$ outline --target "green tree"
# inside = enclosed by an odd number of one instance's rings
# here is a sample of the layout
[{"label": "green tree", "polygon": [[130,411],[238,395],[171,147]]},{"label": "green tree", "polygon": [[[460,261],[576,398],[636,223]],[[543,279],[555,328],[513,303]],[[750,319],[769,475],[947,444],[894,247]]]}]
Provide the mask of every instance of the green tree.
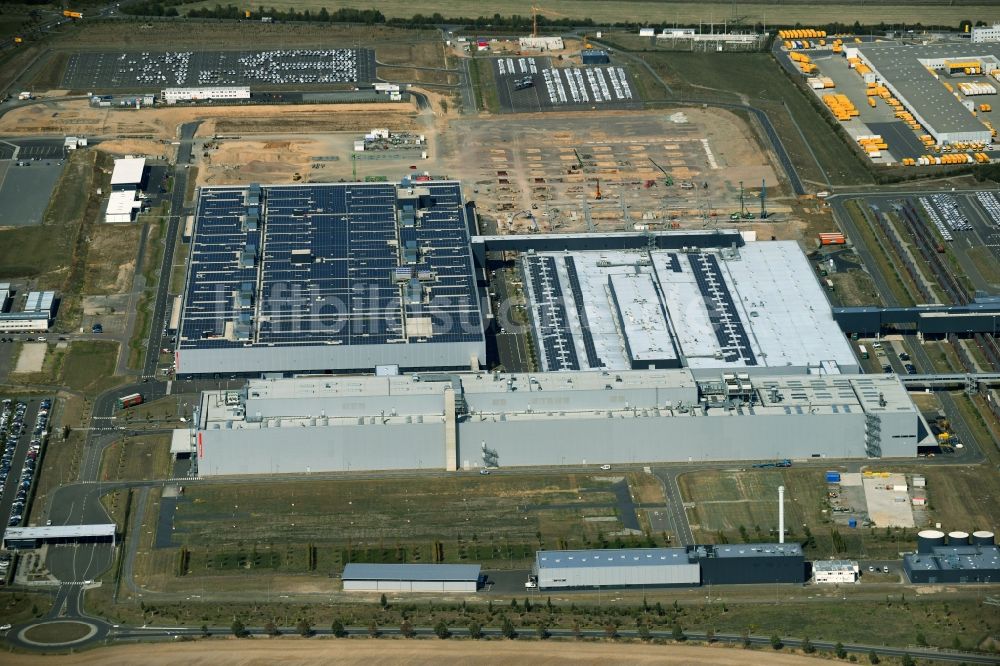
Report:
[{"label": "green tree", "polygon": [[516,600],[517,599],[511,599],[510,606],[510,607],[513,611],[518,609],[518,604]]},{"label": "green tree", "polygon": [[369,637],[374,638],[378,638],[380,635],[380,631],[377,623],[373,619],[368,626],[368,631]]},{"label": "green tree", "polygon": [[652,638],[651,632],[649,626],[644,623],[639,625],[637,630],[637,634],[640,640],[647,642]]},{"label": "green tree", "polygon": [[715,628],[709,627],[706,631],[706,641],[709,643],[713,643],[715,640]]},{"label": "green tree", "polygon": [[927,640],[925,636],[922,631],[918,631],[915,640],[917,645],[923,647],[928,645]]},{"label": "green tree", "polygon": [[234,619],[231,625],[231,630],[233,635],[238,638],[243,638],[246,634],[246,629],[244,624],[238,619]]},{"label": "green tree", "polygon": [[331,632],[334,637],[340,638],[345,637],[347,633],[344,626],[339,619],[333,621],[331,625]]},{"label": "green tree", "polygon": [[868,655],[869,663],[873,665],[876,665],[880,663],[880,659],[878,655],[875,650],[871,650]]},{"label": "green tree", "polygon": [[434,628],[435,633],[439,639],[446,639],[450,637],[451,633],[448,626],[443,619],[438,622]]},{"label": "green tree", "polygon": [[816,652],[816,648],[811,642],[808,636],[804,636],[801,646],[803,652],[807,654],[812,654]]},{"label": "green tree", "polygon": [[201,627],[201,631],[202,637],[208,637],[211,635],[208,627],[205,623]]},{"label": "green tree", "polygon": [[574,622],[571,628],[574,637],[578,640],[582,639],[583,637],[582,631],[579,622]]},{"label": "green tree", "polygon": [[536,628],[536,635],[540,640],[544,640],[550,637],[551,635],[545,622],[539,622]]},{"label": "green tree", "polygon": [[517,633],[513,624],[510,619],[504,616],[501,621],[501,632],[504,637],[508,639],[513,639],[517,637]]},{"label": "green tree", "polygon": [[908,653],[904,653],[901,662],[901,666],[915,666],[915,661]]},{"label": "green tree", "polygon": [[387,609],[388,605],[388,601],[386,595],[383,593],[380,598],[380,605],[383,610]]},{"label": "green tree", "polygon": [[675,623],[672,628],[672,639],[675,641],[683,641],[687,638],[680,624],[679,623]]},{"label": "green tree", "polygon": [[304,619],[300,619],[296,625],[296,629],[300,636],[307,637],[311,636],[313,633],[312,626],[308,620]]},{"label": "green tree", "polygon": [[957,651],[962,650],[962,642],[957,634],[953,639],[952,648]]},{"label": "green tree", "polygon": [[526,612],[531,612],[532,610],[532,606],[529,599],[525,598],[523,603],[523,607],[525,611]]},{"label": "green tree", "polygon": [[273,620],[266,622],[264,628],[265,633],[270,636],[279,636],[280,632],[277,626]]},{"label": "green tree", "polygon": [[745,629],[741,631],[741,643],[744,648],[749,648],[751,644],[750,639],[750,633],[749,629]]},{"label": "green tree", "polygon": [[774,650],[781,650],[784,646],[782,640],[778,634],[773,634],[770,639],[770,644]]},{"label": "green tree", "polygon": [[616,625],[612,623],[608,623],[604,628],[605,634],[607,638],[612,639],[618,639],[619,635]]},{"label": "green tree", "polygon": [[835,654],[838,659],[843,659],[847,657],[847,652],[842,643],[838,641],[835,645],[834,650]]},{"label": "green tree", "polygon": [[468,626],[468,630],[470,638],[475,639],[481,639],[483,634],[482,628],[477,622],[473,621]]}]

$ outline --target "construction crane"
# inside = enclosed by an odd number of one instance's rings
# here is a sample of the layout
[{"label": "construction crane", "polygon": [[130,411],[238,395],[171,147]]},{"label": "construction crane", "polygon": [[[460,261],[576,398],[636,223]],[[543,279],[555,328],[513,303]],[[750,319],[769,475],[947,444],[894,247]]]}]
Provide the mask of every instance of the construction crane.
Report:
[{"label": "construction crane", "polygon": [[760,197],[760,219],[764,220],[768,218],[769,214],[766,208],[766,180],[762,178],[762,187]]},{"label": "construction crane", "polygon": [[672,186],[674,183],[672,176],[660,165],[650,158],[649,161],[658,169],[664,174],[665,178],[665,185]]},{"label": "construction crane", "polygon": [[538,7],[533,5],[531,8],[532,14],[532,37],[534,38],[538,36],[538,24],[537,20],[539,12],[540,13],[551,16],[564,17],[567,15]]},{"label": "construction crane", "polygon": [[747,209],[745,203],[745,193],[743,185],[743,181],[739,181],[740,191],[739,199],[740,203],[740,210],[731,214],[730,221],[749,220],[754,218],[754,214]]},{"label": "construction crane", "polygon": [[595,198],[596,200],[600,200],[603,198],[600,185],[600,180],[598,177],[596,184],[596,189]]}]

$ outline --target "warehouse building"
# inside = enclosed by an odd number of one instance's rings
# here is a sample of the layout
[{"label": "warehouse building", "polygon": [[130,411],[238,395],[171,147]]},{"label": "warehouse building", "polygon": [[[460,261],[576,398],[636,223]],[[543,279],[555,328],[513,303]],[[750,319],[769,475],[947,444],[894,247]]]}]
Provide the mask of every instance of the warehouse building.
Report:
[{"label": "warehouse building", "polygon": [[759,377],[720,374],[713,378],[696,379],[688,369],[522,374],[417,374],[398,376],[328,376],[307,378],[251,380],[243,391],[204,391],[192,427],[196,430],[198,467],[201,476],[399,469],[440,469],[721,460],[916,457],[918,443],[933,437],[896,375],[811,375]]},{"label": "warehouse building", "polygon": [[953,76],[961,81],[966,77],[965,71],[972,63],[987,76],[1000,67],[1000,43],[977,43],[903,44],[887,42],[863,43],[846,51],[854,52],[872,69],[871,80],[883,83],[935,140],[940,145],[958,142],[991,142],[991,132],[972,112],[974,105],[971,100],[964,100],[945,87],[944,82]]},{"label": "warehouse building", "polygon": [[8,527],[3,535],[2,545],[4,550],[36,549],[43,545],[95,543],[106,543],[114,547],[116,543],[116,524],[85,524],[80,525],[45,526],[33,527]]},{"label": "warehouse building", "polygon": [[645,369],[687,367],[697,376],[716,376],[723,371],[757,374],[855,374],[861,371],[853,349],[834,320],[830,304],[804,254],[796,242],[752,242],[740,247],[708,248],[674,251],[655,249],[541,252],[523,254],[520,264],[539,361],[544,371]]},{"label": "warehouse building", "polygon": [[373,371],[377,365],[396,365],[403,369],[476,369],[485,358],[485,338],[469,240],[470,232],[459,182],[435,181],[412,187],[375,183],[201,188],[195,219],[175,358],[177,375],[221,374],[258,376],[265,373]]},{"label": "warehouse building", "polygon": [[607,51],[598,49],[586,49],[581,52],[582,65],[595,65],[610,64],[610,56]]},{"label": "warehouse building", "polygon": [[128,223],[133,221],[135,213],[142,208],[142,201],[137,199],[135,190],[124,190],[120,191],[111,191],[105,213],[105,223]]},{"label": "warehouse building", "polygon": [[846,560],[821,560],[812,562],[812,569],[814,582],[818,584],[839,584],[856,583],[859,579],[859,566],[857,562]]},{"label": "warehouse building", "polygon": [[800,583],[804,582],[805,560],[799,544],[745,544],[740,546],[720,545],[699,545],[680,548],[650,548],[538,551],[532,569],[533,578],[541,591],[554,589],[694,586],[711,584]]},{"label": "warehouse building", "polygon": [[142,187],[144,181],[146,170],[146,162],[145,158],[124,158],[115,160],[110,183],[112,191],[134,191]]},{"label": "warehouse building", "polygon": [[350,563],[345,566],[342,576],[344,592],[423,592],[440,593],[445,592],[475,593],[481,585],[481,565],[447,564],[378,564]]},{"label": "warehouse building", "polygon": [[971,31],[971,42],[974,43],[1000,42],[1000,23],[995,23],[991,26],[983,26],[973,27]]},{"label": "warehouse building", "polygon": [[249,100],[251,95],[249,86],[213,86],[207,87],[171,88],[164,89],[160,94],[163,101],[171,105],[180,102],[203,101],[238,100]]}]

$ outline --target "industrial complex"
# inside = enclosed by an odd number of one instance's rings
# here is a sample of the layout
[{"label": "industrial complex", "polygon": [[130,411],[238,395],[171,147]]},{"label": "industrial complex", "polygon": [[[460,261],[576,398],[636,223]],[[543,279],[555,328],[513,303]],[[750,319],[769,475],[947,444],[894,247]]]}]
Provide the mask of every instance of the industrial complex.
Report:
[{"label": "industrial complex", "polygon": [[688,369],[606,372],[428,374],[251,380],[243,391],[204,391],[194,424],[198,469],[202,476],[391,469],[457,469],[551,465],[721,460],[913,457],[930,431],[896,376],[794,375],[759,376],[718,374],[714,379],[696,379]]},{"label": "industrial complex", "polygon": [[987,583],[1000,581],[1000,549],[995,544],[994,534],[989,531],[977,531],[972,534],[956,531],[947,535],[937,530],[924,530],[919,533],[917,552],[903,555],[903,567],[907,578],[913,583]]}]

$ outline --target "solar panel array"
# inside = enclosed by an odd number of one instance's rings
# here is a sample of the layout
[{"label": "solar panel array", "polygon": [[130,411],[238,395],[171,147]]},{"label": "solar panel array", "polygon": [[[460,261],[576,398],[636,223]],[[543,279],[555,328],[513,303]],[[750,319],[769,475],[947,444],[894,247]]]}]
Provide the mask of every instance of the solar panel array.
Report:
[{"label": "solar panel array", "polygon": [[597,353],[592,333],[589,324],[585,309],[584,299],[574,258],[568,255],[564,260],[575,304],[576,311],[581,325],[581,333],[589,367],[594,368],[601,368],[603,364]]},{"label": "solar panel array", "polygon": [[459,185],[453,182],[427,183],[408,224],[397,223],[397,186],[385,182],[238,188],[203,188],[199,202],[179,344],[181,348],[218,348],[248,346],[353,345],[410,342],[445,342],[481,340],[482,324],[476,294],[467,229]]},{"label": "solar panel array", "polygon": [[572,336],[568,324],[562,291],[556,271],[555,259],[549,256],[526,255],[524,262],[525,272],[532,291],[533,316],[545,371],[570,370],[579,370],[580,366]]},{"label": "solar panel array", "polygon": [[696,254],[688,256],[698,286],[707,309],[710,320],[726,362],[738,362],[742,360],[746,365],[757,365],[747,334],[739,317],[732,297],[722,275],[716,256],[709,254]]}]

